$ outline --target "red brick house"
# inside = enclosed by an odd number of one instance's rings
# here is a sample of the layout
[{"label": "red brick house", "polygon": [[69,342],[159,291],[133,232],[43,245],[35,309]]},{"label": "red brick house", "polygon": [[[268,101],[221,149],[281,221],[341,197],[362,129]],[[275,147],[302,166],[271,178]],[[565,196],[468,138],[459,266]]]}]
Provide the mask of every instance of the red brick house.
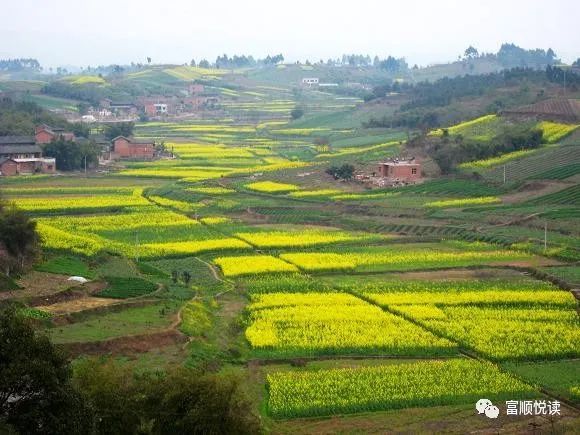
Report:
[{"label": "red brick house", "polygon": [[129,138],[122,136],[118,136],[112,140],[113,148],[111,155],[112,158],[129,159],[140,159],[146,160],[153,159],[155,154],[155,145],[153,141],[147,140],[138,140],[134,138]]},{"label": "red brick house", "polygon": [[51,142],[54,140],[63,139],[69,141],[75,141],[75,135],[71,132],[67,132],[61,128],[54,128],[49,126],[45,124],[40,125],[35,127],[35,142],[38,144],[46,144]]},{"label": "red brick house", "polygon": [[10,176],[24,174],[30,174],[41,173],[46,174],[55,173],[56,167],[56,162],[54,158],[30,158],[22,159],[0,158],[0,176]]},{"label": "red brick house", "polygon": [[379,172],[381,177],[394,181],[408,182],[412,183],[422,179],[421,168],[421,164],[413,158],[408,160],[400,159],[393,159],[379,164]]},{"label": "red brick house", "polygon": [[35,136],[0,136],[0,175],[7,176],[22,174],[47,173],[54,173],[56,169],[56,163],[54,158],[46,158],[42,156],[42,148],[37,144]]}]

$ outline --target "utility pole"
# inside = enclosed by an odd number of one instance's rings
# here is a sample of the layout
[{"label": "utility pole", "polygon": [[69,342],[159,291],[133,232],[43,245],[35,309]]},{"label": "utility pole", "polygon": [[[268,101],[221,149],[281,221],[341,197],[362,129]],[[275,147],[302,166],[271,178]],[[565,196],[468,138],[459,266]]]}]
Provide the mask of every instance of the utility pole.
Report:
[{"label": "utility pole", "polygon": [[547,221],[545,221],[544,228],[544,252],[548,251],[547,250]]},{"label": "utility pole", "polygon": [[85,154],[84,159],[84,167],[85,177],[87,173],[87,157]]},{"label": "utility pole", "polygon": [[507,165],[505,164],[504,163],[503,170],[503,184],[507,183],[506,182],[506,169]]}]

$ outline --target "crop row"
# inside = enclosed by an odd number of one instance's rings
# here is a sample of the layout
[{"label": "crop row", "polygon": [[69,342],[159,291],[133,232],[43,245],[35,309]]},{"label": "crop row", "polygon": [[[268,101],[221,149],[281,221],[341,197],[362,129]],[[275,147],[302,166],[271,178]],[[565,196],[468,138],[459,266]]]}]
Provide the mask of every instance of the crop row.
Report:
[{"label": "crop row", "polygon": [[473,404],[483,397],[494,401],[520,399],[533,395],[535,390],[511,375],[500,371],[491,364],[470,360],[457,359],[446,361],[434,361],[351,368],[277,372],[267,375],[268,396],[268,411],[275,417],[282,418],[315,416],[454,404]]}]

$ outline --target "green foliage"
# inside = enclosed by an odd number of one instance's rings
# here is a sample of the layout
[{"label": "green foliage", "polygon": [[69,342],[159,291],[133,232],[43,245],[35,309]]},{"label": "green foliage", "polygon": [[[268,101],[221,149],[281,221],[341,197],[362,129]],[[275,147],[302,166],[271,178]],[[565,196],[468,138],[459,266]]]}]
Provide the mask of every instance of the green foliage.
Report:
[{"label": "green foliage", "polygon": [[542,142],[543,133],[541,129],[530,129],[526,127],[518,126],[503,129],[504,131],[492,138],[491,141],[475,141],[473,140],[465,141],[460,137],[456,137],[456,141],[451,141],[443,139],[439,142],[429,148],[428,152],[438,164],[444,173],[448,173],[457,165],[461,163],[476,160],[481,160],[516,151],[530,149],[538,148]]},{"label": "green foliage", "polygon": [[19,314],[26,318],[42,320],[43,319],[47,319],[52,318],[50,314],[44,311],[40,310],[30,307],[26,307],[19,310]]},{"label": "green foliage", "polygon": [[151,293],[156,290],[157,286],[156,284],[141,278],[133,277],[106,277],[105,279],[109,284],[106,289],[99,293],[99,296],[104,297],[123,299],[142,296]]},{"label": "green foliage", "polygon": [[295,107],[290,113],[292,119],[295,120],[299,119],[300,118],[304,115],[304,109],[300,107]]},{"label": "green foliage", "polygon": [[87,143],[78,143],[61,139],[45,145],[43,154],[47,157],[54,157],[56,160],[56,166],[58,170],[66,171],[79,170],[85,168],[85,158],[87,167],[91,167],[98,162],[98,150],[95,144]]},{"label": "green foliage", "polygon": [[109,139],[113,139],[118,136],[129,137],[133,135],[134,127],[134,122],[121,122],[119,123],[113,123],[108,125],[105,132],[105,136]]},{"label": "green foliage", "polygon": [[35,124],[45,123],[54,126],[64,126],[68,123],[62,119],[57,117],[49,112],[44,110],[36,104],[31,102],[15,102],[8,98],[0,99],[0,136],[11,135],[33,135]]},{"label": "green foliage", "polygon": [[90,409],[84,400],[73,388],[70,383],[70,371],[65,357],[53,347],[45,336],[37,335],[28,323],[14,307],[0,307],[0,422],[21,433],[32,434],[86,434],[92,432],[92,417]]},{"label": "green foliage", "polygon": [[260,421],[241,386],[240,379],[232,376],[204,375],[190,369],[179,368],[166,371],[145,372],[136,377],[130,365],[122,365],[114,360],[84,359],[75,365],[74,383],[94,409],[97,416],[96,427],[97,433],[148,433],[156,435],[175,434],[246,434],[251,435],[261,433]]},{"label": "green foliage", "polygon": [[351,180],[354,174],[354,166],[349,164],[344,164],[339,167],[333,166],[329,167],[325,172],[332,176],[336,179],[347,180]]},{"label": "green foliage", "polygon": [[20,289],[20,287],[12,278],[1,273],[0,274],[0,292],[5,291],[9,291],[16,290]]},{"label": "green foliage", "polygon": [[189,336],[194,337],[202,336],[212,327],[211,312],[202,302],[191,301],[182,308],[180,329]]},{"label": "green foliage", "polygon": [[9,276],[13,272],[17,273],[22,271],[31,263],[35,260],[39,250],[40,238],[36,230],[36,223],[28,218],[23,212],[12,206],[7,206],[0,202],[0,248],[0,252],[0,266],[5,274]]}]

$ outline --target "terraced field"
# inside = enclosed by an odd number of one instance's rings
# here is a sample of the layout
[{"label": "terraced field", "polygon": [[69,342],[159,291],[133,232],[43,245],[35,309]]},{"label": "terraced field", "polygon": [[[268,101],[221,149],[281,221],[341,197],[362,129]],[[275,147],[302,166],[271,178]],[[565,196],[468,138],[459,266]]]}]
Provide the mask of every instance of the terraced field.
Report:
[{"label": "terraced field", "polygon": [[[359,99],[314,91],[303,99],[310,119],[287,122],[298,96],[289,86],[253,85],[246,75],[230,87],[228,73],[189,67],[153,68],[129,77],[137,83],[158,78],[169,86],[193,80],[207,80],[212,91],[232,97],[218,117],[196,121],[138,123],[137,135],[164,138],[175,159],[123,163],[116,173],[104,174],[16,177],[0,180],[3,194],[34,219],[43,241],[43,255],[35,273],[53,276],[55,286],[45,286],[35,299],[30,280],[19,281],[29,286],[19,298],[15,281],[4,298],[16,297],[28,305],[24,310],[53,341],[76,355],[107,353],[157,366],[172,363],[239,377],[256,411],[273,432],[285,426],[298,430],[310,416],[310,424],[353,418],[356,413],[371,421],[394,410],[467,412],[482,396],[495,402],[505,414],[504,400],[565,400],[572,419],[578,405],[577,381],[580,335],[577,301],[568,289],[577,285],[579,195],[576,178],[580,161],[579,146],[555,144],[472,166],[482,177],[464,171],[404,187],[378,188],[333,179],[324,172],[331,165],[353,161],[367,169],[382,157],[405,151],[405,134],[396,129],[372,129],[308,124],[359,103]],[[449,133],[487,140],[503,127],[505,120],[491,115],[449,128]],[[539,181],[559,188],[540,195],[533,185]],[[65,280],[77,274],[93,281],[83,287]],[[436,421],[428,420],[417,432],[437,431]],[[545,124],[555,142],[562,130]],[[503,164],[508,182],[503,185]]]}]

